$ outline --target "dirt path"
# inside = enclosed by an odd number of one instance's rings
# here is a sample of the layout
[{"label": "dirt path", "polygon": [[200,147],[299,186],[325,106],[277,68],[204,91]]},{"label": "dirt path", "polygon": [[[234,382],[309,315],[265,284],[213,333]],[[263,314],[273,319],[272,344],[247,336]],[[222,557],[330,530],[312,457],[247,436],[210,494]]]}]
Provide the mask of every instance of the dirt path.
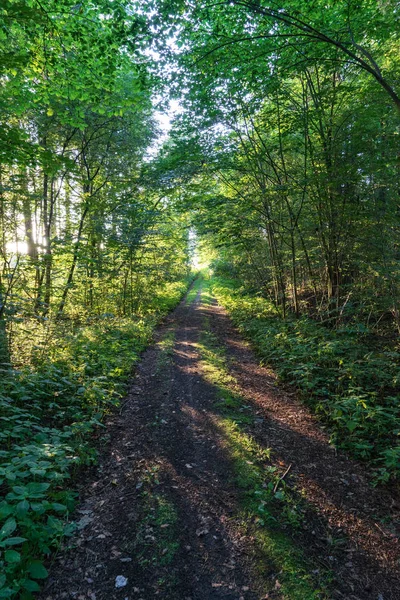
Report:
[{"label": "dirt path", "polygon": [[257,360],[232,326],[224,311],[213,302],[202,304],[200,294],[190,303],[183,302],[158,332],[156,343],[146,352],[122,409],[109,423],[110,439],[103,450],[100,466],[81,491],[82,501],[78,512],[79,530],[57,557],[41,599],[74,598],[78,600],[148,600],[159,597],[168,600],[253,600],[270,599],[307,600],[316,599],[400,600],[399,548],[393,522],[400,507],[390,493],[372,490],[364,468],[338,454],[329,446],[327,437],[307,410],[277,386],[272,373],[258,366]]}]

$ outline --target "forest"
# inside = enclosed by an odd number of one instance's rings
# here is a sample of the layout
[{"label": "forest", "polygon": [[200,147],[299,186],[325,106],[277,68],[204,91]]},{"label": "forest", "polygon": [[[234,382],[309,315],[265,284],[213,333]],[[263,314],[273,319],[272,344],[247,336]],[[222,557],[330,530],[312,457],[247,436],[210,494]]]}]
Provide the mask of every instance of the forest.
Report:
[{"label": "forest", "polygon": [[[0,598],[87,599],[126,598],[282,600],[399,600],[398,498],[400,465],[400,4],[395,0],[218,0],[1,0],[0,15]],[[106,490],[98,501],[117,514],[112,536],[125,535],[112,492],[123,488],[136,506],[131,546],[116,543],[106,551],[126,557],[127,578],[111,567],[96,578],[82,562],[74,563],[85,588],[68,588],[68,549],[81,547],[80,535],[103,536],[98,513],[82,525],[84,482],[99,479]],[[205,508],[191,535],[181,539],[178,524],[182,518],[190,530],[187,504],[173,500],[172,488],[203,506],[193,489],[171,474],[182,451],[186,471],[207,463],[204,481],[210,481],[227,460],[221,491],[231,489],[238,506],[220,514]],[[137,448],[131,484],[121,483],[105,454],[127,456],[129,444]],[[198,558],[208,555],[217,566],[204,568],[191,585],[186,547]],[[194,422],[205,429],[208,450],[200,450],[198,438],[185,439]],[[253,565],[238,556],[243,538],[248,539]],[[321,499],[346,486],[333,510]],[[298,477],[316,467],[307,492]],[[267,388],[274,397],[268,409],[259,405]],[[206,489],[204,506],[212,507],[216,490]],[[212,547],[209,534],[225,541],[224,550]],[[224,519],[235,522],[221,534],[219,528]],[[241,363],[250,365],[247,373],[237,371]],[[159,357],[146,359],[156,346]],[[265,382],[250,396],[260,377]]]}]

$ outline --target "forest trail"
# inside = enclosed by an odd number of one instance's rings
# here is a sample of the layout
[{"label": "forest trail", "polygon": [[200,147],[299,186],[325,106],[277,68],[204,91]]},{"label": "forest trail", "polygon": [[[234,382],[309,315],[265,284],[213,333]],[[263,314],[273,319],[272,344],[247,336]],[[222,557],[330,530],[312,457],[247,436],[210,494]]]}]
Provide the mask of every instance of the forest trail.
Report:
[{"label": "forest trail", "polygon": [[207,291],[195,287],[159,330],[154,345],[146,351],[121,410],[108,421],[109,438],[102,451],[100,465],[81,487],[82,500],[77,515],[79,529],[55,558],[41,599],[112,600],[187,600],[335,599],[357,600],[400,600],[399,548],[393,524],[400,507],[389,491],[375,490],[369,485],[366,469],[332,449],[327,436],[305,407],[278,385],[272,372],[260,366],[254,354]]}]

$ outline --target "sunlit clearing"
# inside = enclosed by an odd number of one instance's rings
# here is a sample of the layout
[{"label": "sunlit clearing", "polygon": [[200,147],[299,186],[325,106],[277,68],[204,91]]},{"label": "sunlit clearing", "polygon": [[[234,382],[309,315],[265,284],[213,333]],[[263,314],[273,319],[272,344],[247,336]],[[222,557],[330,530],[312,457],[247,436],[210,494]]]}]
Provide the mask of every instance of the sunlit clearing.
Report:
[{"label": "sunlit clearing", "polygon": [[191,263],[192,268],[197,271],[202,270],[208,268],[210,262],[207,256],[204,255],[204,252],[201,252],[199,246],[199,240],[196,232],[194,229],[190,229],[189,234],[189,248]]}]

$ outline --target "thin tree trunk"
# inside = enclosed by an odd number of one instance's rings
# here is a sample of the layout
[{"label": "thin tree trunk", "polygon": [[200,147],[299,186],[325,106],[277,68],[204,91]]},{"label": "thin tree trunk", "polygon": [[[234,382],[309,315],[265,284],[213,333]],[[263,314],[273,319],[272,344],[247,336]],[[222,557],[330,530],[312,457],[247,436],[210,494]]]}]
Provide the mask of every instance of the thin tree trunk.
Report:
[{"label": "thin tree trunk", "polygon": [[[74,247],[74,251],[72,261],[66,283],[63,291],[62,296],[57,312],[57,319],[61,318],[63,314],[65,306],[69,291],[71,289],[73,282],[74,274],[76,267],[79,254],[80,245],[84,224],[89,209],[88,200],[82,213],[79,225],[77,239]],[[85,195],[89,190],[85,189],[84,191]]]},{"label": "thin tree trunk", "polygon": [[293,296],[294,308],[296,317],[300,316],[299,315],[299,305],[298,301],[297,282],[296,259],[296,250],[295,246],[294,233],[292,228],[291,233],[291,246],[292,268],[292,278]]}]

